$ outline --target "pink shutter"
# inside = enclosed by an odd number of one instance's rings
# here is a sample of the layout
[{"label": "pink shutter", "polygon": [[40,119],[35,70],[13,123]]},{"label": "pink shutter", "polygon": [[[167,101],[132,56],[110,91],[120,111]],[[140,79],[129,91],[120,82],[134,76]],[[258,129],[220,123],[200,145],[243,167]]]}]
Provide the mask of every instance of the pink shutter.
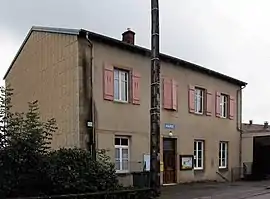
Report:
[{"label": "pink shutter", "polygon": [[178,85],[176,81],[174,80],[172,80],[172,109],[177,111],[178,107]]},{"label": "pink shutter", "polygon": [[141,78],[139,73],[133,71],[132,78],[132,100],[133,104],[135,104],[139,105],[140,103],[140,78]]},{"label": "pink shutter", "polygon": [[108,64],[106,64],[104,68],[104,91],[103,89],[104,99],[106,100],[110,100],[111,102],[114,98],[114,81],[113,66]]},{"label": "pink shutter", "polygon": [[220,107],[220,102],[221,104],[220,97],[220,93],[218,92],[216,92],[216,117],[220,117],[221,112]]},{"label": "pink shutter", "polygon": [[230,95],[230,99],[229,110],[230,110],[229,115],[229,117],[232,121],[234,119],[235,111],[235,99],[231,96]]},{"label": "pink shutter", "polygon": [[189,95],[189,105],[188,103],[189,107],[189,111],[190,113],[194,113],[195,111],[195,100],[194,102],[195,98],[195,87],[191,85],[189,85],[189,89],[188,93],[189,91],[188,97]]},{"label": "pink shutter", "polygon": [[164,109],[172,109],[172,83],[171,79],[167,78],[164,78],[163,81],[163,105]]},{"label": "pink shutter", "polygon": [[206,114],[207,116],[211,116],[212,114],[213,109],[212,111],[213,107],[212,109],[213,106],[213,97],[211,92],[209,91],[207,91],[206,100],[207,101],[206,106],[207,106],[206,109]]}]

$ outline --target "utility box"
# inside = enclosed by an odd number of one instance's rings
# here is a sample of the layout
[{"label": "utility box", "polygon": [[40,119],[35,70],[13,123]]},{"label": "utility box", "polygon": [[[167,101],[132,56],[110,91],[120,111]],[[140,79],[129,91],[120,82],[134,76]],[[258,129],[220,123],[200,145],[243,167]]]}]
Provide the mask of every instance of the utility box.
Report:
[{"label": "utility box", "polygon": [[134,172],[132,173],[133,177],[133,186],[139,188],[143,188],[150,187],[150,172],[148,171],[145,171],[141,172]]}]

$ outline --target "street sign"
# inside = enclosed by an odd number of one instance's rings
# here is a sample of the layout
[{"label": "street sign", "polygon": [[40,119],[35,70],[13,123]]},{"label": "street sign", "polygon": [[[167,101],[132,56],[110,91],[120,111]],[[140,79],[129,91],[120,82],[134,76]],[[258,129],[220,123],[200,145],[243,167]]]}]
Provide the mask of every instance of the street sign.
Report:
[{"label": "street sign", "polygon": [[87,127],[93,127],[93,122],[87,122]]},{"label": "street sign", "polygon": [[175,129],[175,125],[174,124],[166,123],[165,124],[165,129],[175,130],[173,129]]}]

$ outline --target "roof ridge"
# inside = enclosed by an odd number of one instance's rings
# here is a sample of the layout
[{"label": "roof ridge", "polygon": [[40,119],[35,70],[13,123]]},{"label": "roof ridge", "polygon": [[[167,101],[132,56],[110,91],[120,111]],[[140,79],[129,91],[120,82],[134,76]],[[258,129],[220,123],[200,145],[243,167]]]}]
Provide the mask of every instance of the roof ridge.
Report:
[{"label": "roof ridge", "polygon": [[[24,46],[33,31],[49,32],[63,34],[78,35],[82,32],[89,33],[89,36],[97,40],[113,44],[113,45],[117,45],[128,50],[150,56],[152,52],[148,49],[144,47],[139,46],[126,43],[114,38],[97,33],[93,32],[83,29],[58,28],[53,27],[37,26],[32,26],[23,42],[10,65],[5,75],[4,74],[4,79],[5,79]],[[195,70],[202,73],[206,74],[210,76],[215,76],[215,77],[232,83],[241,86],[245,86],[248,84],[245,82],[241,81],[237,79],[204,67],[181,59],[173,56],[161,53],[160,54],[160,58],[164,61],[172,62],[177,65],[187,68],[191,70]]]}]

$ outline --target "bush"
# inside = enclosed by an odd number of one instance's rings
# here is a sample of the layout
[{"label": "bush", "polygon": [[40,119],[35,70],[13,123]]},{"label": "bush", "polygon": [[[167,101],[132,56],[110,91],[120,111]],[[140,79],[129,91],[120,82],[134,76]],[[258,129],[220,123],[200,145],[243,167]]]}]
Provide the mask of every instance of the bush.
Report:
[{"label": "bush", "polygon": [[93,161],[89,152],[84,150],[78,149],[59,149],[61,150],[54,151],[48,154],[48,160],[49,162],[47,170],[47,174],[50,178],[51,188],[53,194],[76,193],[80,193],[102,191],[119,188],[117,186],[118,183],[113,164],[100,161]]},{"label": "bush", "polygon": [[29,104],[29,108],[27,113],[13,113],[11,110],[11,90],[2,88],[2,94],[0,98],[0,121],[2,125],[0,127],[1,131],[0,136],[0,198],[11,197],[21,197],[43,195],[79,193],[100,191],[109,190],[114,190],[119,188],[117,178],[114,167],[104,152],[99,153],[96,161],[92,159],[89,152],[81,149],[69,149],[51,150],[49,146],[52,135],[57,129],[55,120],[51,119],[46,122],[41,122],[39,112],[37,101]]}]

